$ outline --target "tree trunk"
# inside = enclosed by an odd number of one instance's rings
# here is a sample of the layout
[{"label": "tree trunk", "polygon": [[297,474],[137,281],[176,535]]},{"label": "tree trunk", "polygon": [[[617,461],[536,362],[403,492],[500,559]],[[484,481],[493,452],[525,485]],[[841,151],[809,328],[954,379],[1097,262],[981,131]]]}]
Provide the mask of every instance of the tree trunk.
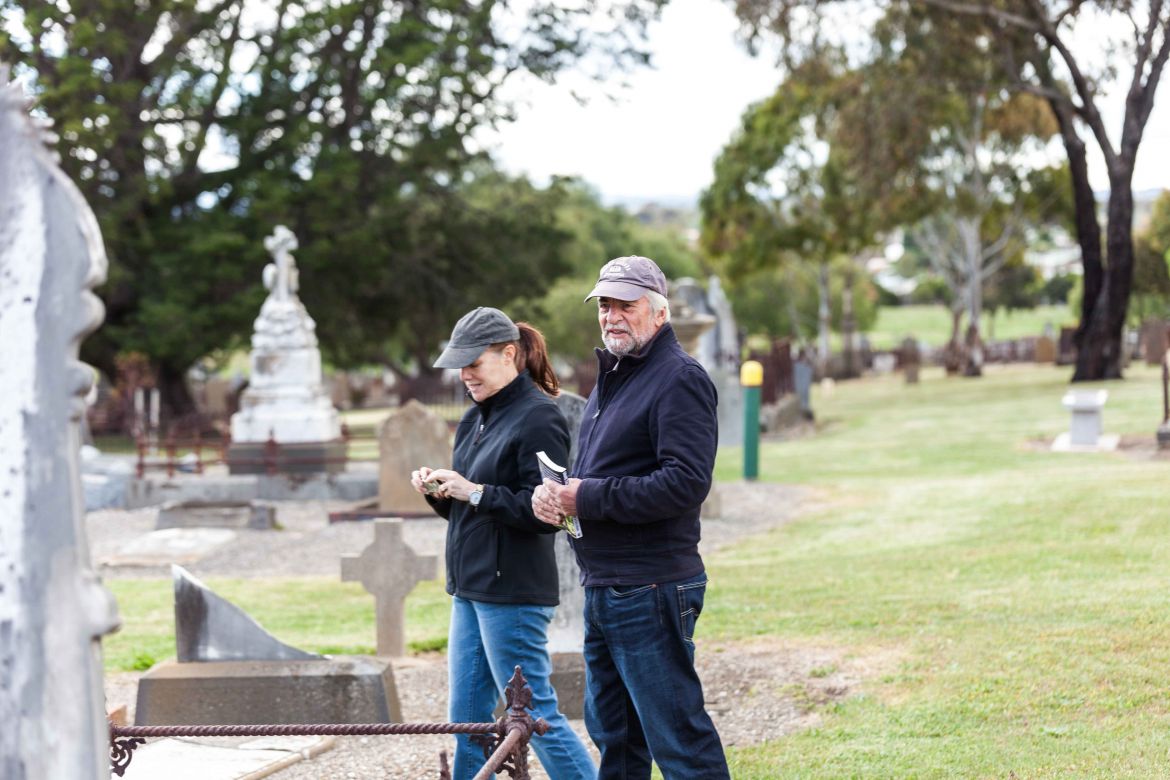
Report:
[{"label": "tree trunk", "polygon": [[841,313],[842,317],[841,325],[843,340],[843,372],[845,378],[855,378],[861,375],[858,350],[855,343],[856,331],[856,320],[853,303],[854,271],[851,264],[844,272]]},{"label": "tree trunk", "polygon": [[[186,384],[186,371],[167,364],[160,364],[156,366],[157,385],[161,399],[162,410],[164,414],[160,415],[160,432],[164,435],[172,428],[177,435],[188,433],[187,427],[193,423],[197,410],[193,397]],[[182,432],[177,428],[183,428]]]},{"label": "tree trunk", "polygon": [[968,268],[968,281],[966,293],[966,300],[968,316],[968,325],[965,342],[965,352],[963,360],[963,375],[969,377],[982,376],[983,360],[983,344],[980,331],[982,303],[983,265],[983,244],[979,222],[972,219],[962,224],[964,239],[964,250],[967,256]]},{"label": "tree trunk", "polygon": [[963,348],[960,338],[960,330],[964,309],[963,305],[956,305],[951,309],[952,323],[952,329],[950,338],[944,352],[944,366],[946,374],[951,375],[959,373],[963,360]]},{"label": "tree trunk", "polygon": [[[1080,381],[1104,378],[1103,374],[1095,373],[1101,363],[1107,331],[1104,322],[1093,324],[1099,306],[1108,306],[1108,296],[1103,295],[1105,282],[1100,224],[1097,215],[1096,202],[1088,175],[1086,147],[1076,130],[1069,109],[1061,98],[1048,101],[1057,121],[1068,159],[1074,199],[1076,236],[1082,254],[1083,286],[1080,320],[1073,339],[1078,355],[1073,381]],[[1132,202],[1129,215],[1132,220]]]},{"label": "tree trunk", "polygon": [[[1123,336],[1133,275],[1133,245],[1132,234],[1133,200],[1131,181],[1132,166],[1122,161],[1111,177],[1111,189],[1108,203],[1106,236],[1108,264],[1090,313],[1086,316],[1086,304],[1082,303],[1082,320],[1077,333],[1083,335],[1079,344],[1073,381],[1087,381],[1122,378]],[[1086,278],[1084,295],[1088,299],[1089,285]]]},{"label": "tree trunk", "polygon": [[817,365],[819,376],[824,377],[829,376],[831,315],[830,304],[830,283],[828,261],[819,263],[818,274],[818,346]]}]

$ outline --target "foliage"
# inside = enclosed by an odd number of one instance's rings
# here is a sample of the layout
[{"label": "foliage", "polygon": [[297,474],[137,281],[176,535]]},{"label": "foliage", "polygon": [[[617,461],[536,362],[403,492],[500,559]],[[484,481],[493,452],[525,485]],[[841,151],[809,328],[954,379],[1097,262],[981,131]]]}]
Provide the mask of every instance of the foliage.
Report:
[{"label": "foliage", "polygon": [[555,225],[568,236],[562,249],[569,272],[554,282],[543,295],[534,295],[527,289],[503,308],[514,318],[531,322],[542,330],[553,353],[571,363],[590,359],[593,348],[600,344],[596,305],[582,300],[595,284],[599,270],[611,258],[627,255],[642,255],[654,259],[669,279],[703,276],[698,252],[688,245],[675,226],[652,226],[644,224],[622,208],[603,206],[598,193],[585,183],[575,179],[563,179],[556,183],[563,197],[555,213]]},{"label": "foliage", "polygon": [[1044,282],[1041,292],[1041,303],[1052,304],[1067,303],[1071,291],[1075,285],[1078,277],[1073,274],[1056,274]]},{"label": "foliage", "polygon": [[1129,317],[1130,325],[1137,325],[1151,317],[1170,318],[1170,191],[1165,191],[1155,200],[1148,224],[1134,239],[1134,263],[1133,296]]},{"label": "foliage", "polygon": [[[939,24],[953,23],[972,42],[986,42],[989,59],[1013,80],[1015,89],[1043,98],[1055,122],[1069,162],[1070,199],[1073,203],[1075,233],[1082,255],[1084,293],[1076,343],[1078,348],[1074,382],[1122,377],[1122,335],[1133,282],[1132,177],[1143,136],[1170,52],[1170,4],[1162,2],[1137,3],[1115,0],[1005,2],[1001,0],[908,0],[899,3],[853,0],[741,0],[734,5],[750,41],[772,32],[783,41],[785,58],[798,62],[816,57],[832,40],[846,40],[857,52],[859,39],[880,39],[887,8],[913,21],[916,12],[928,15]],[[1111,183],[1104,238],[1088,170],[1089,149],[1092,145],[1103,159]],[[1115,84],[1126,97],[1120,131],[1111,134],[1102,114],[1105,86]],[[1088,49],[1073,43],[1090,33],[1099,44]],[[868,29],[859,33],[857,19]]]},{"label": "foliage", "polygon": [[[14,21],[0,30],[0,48],[32,82],[37,98],[60,132],[64,169],[79,185],[98,216],[111,260],[109,282],[101,289],[108,325],[85,343],[86,359],[111,374],[115,353],[133,348],[152,355],[168,402],[183,406],[182,374],[197,358],[245,339],[262,296],[259,272],[267,260],[261,241],[276,224],[287,224],[299,236],[304,299],[318,322],[325,353],[337,365],[389,357],[419,359],[454,316],[491,291],[502,302],[526,285],[539,287],[565,269],[557,248],[564,238],[547,223],[555,197],[495,173],[471,140],[477,129],[508,119],[513,108],[499,98],[500,87],[519,72],[550,80],[569,65],[587,60],[596,75],[646,60],[637,43],[659,0],[621,0],[601,14],[589,4],[456,0],[420,4],[398,0],[343,0],[321,4],[284,3],[261,7],[239,0],[126,3],[119,0],[60,0],[31,4],[0,0],[0,10]],[[497,277],[504,261],[517,263],[515,276]]]}]

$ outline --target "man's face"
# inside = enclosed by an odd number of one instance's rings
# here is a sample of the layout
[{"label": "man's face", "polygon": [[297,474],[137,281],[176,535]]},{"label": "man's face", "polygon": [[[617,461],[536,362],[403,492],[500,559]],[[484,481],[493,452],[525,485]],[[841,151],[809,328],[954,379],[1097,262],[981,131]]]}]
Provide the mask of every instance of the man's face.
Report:
[{"label": "man's face", "polygon": [[664,323],[666,314],[665,310],[654,313],[647,297],[643,296],[634,302],[602,297],[598,299],[598,316],[601,329],[603,342],[610,352],[619,357],[638,352],[650,341]]}]

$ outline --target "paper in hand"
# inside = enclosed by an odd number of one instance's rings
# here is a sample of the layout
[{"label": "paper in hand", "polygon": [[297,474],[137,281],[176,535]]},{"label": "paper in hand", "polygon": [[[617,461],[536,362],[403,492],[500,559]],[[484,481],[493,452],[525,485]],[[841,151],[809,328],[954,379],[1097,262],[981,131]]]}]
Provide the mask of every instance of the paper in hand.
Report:
[{"label": "paper in hand", "polygon": [[[557,464],[548,457],[544,451],[538,451],[537,456],[539,468],[542,478],[546,478],[563,485],[568,483],[566,468]],[[578,519],[574,516],[562,515],[561,528],[575,538],[581,538],[582,533]]]}]

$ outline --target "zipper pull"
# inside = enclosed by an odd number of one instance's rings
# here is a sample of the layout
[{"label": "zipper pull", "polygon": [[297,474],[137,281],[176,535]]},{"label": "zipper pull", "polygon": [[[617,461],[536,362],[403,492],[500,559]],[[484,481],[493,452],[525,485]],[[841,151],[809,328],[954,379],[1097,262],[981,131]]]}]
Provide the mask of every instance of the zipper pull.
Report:
[{"label": "zipper pull", "polygon": [[486,424],[481,422],[480,426],[474,439],[472,444],[478,444],[483,432]]},{"label": "zipper pull", "polygon": [[592,419],[597,419],[599,416],[601,411],[600,406],[595,412],[593,416],[592,415]]}]

